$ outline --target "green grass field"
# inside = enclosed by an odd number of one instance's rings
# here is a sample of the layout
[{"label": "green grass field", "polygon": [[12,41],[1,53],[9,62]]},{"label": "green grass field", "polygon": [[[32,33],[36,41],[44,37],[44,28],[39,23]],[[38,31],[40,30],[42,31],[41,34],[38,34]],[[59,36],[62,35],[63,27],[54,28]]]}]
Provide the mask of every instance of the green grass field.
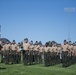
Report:
[{"label": "green grass field", "polygon": [[0,75],[76,75],[76,64],[68,67],[66,68],[62,68],[60,64],[58,65],[47,67],[46,67],[42,64],[33,65],[29,66],[25,66],[22,64],[20,64],[8,65],[2,64],[0,62],[0,67],[5,68],[7,69],[0,69]]}]

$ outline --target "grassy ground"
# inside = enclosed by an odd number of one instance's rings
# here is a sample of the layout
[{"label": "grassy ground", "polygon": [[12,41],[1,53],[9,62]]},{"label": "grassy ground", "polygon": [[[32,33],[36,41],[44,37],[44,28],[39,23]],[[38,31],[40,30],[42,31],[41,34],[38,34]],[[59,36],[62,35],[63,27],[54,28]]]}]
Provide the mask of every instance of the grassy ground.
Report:
[{"label": "grassy ground", "polygon": [[0,69],[0,75],[76,75],[76,64],[74,65],[72,65],[66,68],[62,68],[61,65],[61,64],[53,66],[47,67],[44,66],[44,64],[40,64],[28,66],[24,66],[22,63],[20,64],[7,65],[0,63],[0,67],[3,68],[7,68],[5,69]]},{"label": "grassy ground", "polygon": [[43,64],[39,64],[30,66],[25,66],[22,64],[20,64],[8,65],[2,64],[0,62],[0,67],[4,67],[7,69],[0,69],[0,75],[76,75],[76,64],[66,68],[62,68],[60,64],[58,65],[48,67],[44,67],[44,65]]}]

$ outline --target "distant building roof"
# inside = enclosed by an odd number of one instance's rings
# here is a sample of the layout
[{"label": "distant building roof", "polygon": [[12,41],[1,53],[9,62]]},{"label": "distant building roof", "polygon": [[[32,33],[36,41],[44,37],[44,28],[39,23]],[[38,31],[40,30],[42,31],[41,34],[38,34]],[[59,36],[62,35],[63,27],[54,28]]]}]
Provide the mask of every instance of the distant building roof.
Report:
[{"label": "distant building roof", "polygon": [[11,42],[6,38],[1,38],[1,41],[5,43],[8,41],[10,44]]}]

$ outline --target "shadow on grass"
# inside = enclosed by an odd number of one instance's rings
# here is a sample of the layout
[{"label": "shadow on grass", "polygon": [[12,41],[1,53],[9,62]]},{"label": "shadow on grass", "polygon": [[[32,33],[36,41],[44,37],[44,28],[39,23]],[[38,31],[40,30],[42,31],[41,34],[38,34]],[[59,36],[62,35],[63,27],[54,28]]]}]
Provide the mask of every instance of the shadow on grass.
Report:
[{"label": "shadow on grass", "polygon": [[1,67],[0,66],[0,70],[5,69],[7,68]]}]

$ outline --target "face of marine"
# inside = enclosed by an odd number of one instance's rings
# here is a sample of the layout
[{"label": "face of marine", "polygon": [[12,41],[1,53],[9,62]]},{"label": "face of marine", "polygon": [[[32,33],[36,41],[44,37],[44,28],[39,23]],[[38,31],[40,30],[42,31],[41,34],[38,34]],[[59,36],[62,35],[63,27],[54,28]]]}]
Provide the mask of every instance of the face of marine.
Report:
[{"label": "face of marine", "polygon": [[3,45],[5,45],[4,41],[2,44]]},{"label": "face of marine", "polygon": [[28,44],[33,45],[33,41],[32,41]]},{"label": "face of marine", "polygon": [[26,43],[28,43],[28,40],[23,41]]},{"label": "face of marine", "polygon": [[38,42],[36,40],[35,45],[38,45]]},{"label": "face of marine", "polygon": [[64,42],[64,45],[66,45],[66,42]]},{"label": "face of marine", "polygon": [[18,46],[20,46],[20,43],[18,43]]},{"label": "face of marine", "polygon": [[6,43],[7,44],[9,44],[8,40]]},{"label": "face of marine", "polygon": [[32,45],[34,44],[30,43],[28,44]]},{"label": "face of marine", "polygon": [[17,43],[13,42],[13,45]]}]

